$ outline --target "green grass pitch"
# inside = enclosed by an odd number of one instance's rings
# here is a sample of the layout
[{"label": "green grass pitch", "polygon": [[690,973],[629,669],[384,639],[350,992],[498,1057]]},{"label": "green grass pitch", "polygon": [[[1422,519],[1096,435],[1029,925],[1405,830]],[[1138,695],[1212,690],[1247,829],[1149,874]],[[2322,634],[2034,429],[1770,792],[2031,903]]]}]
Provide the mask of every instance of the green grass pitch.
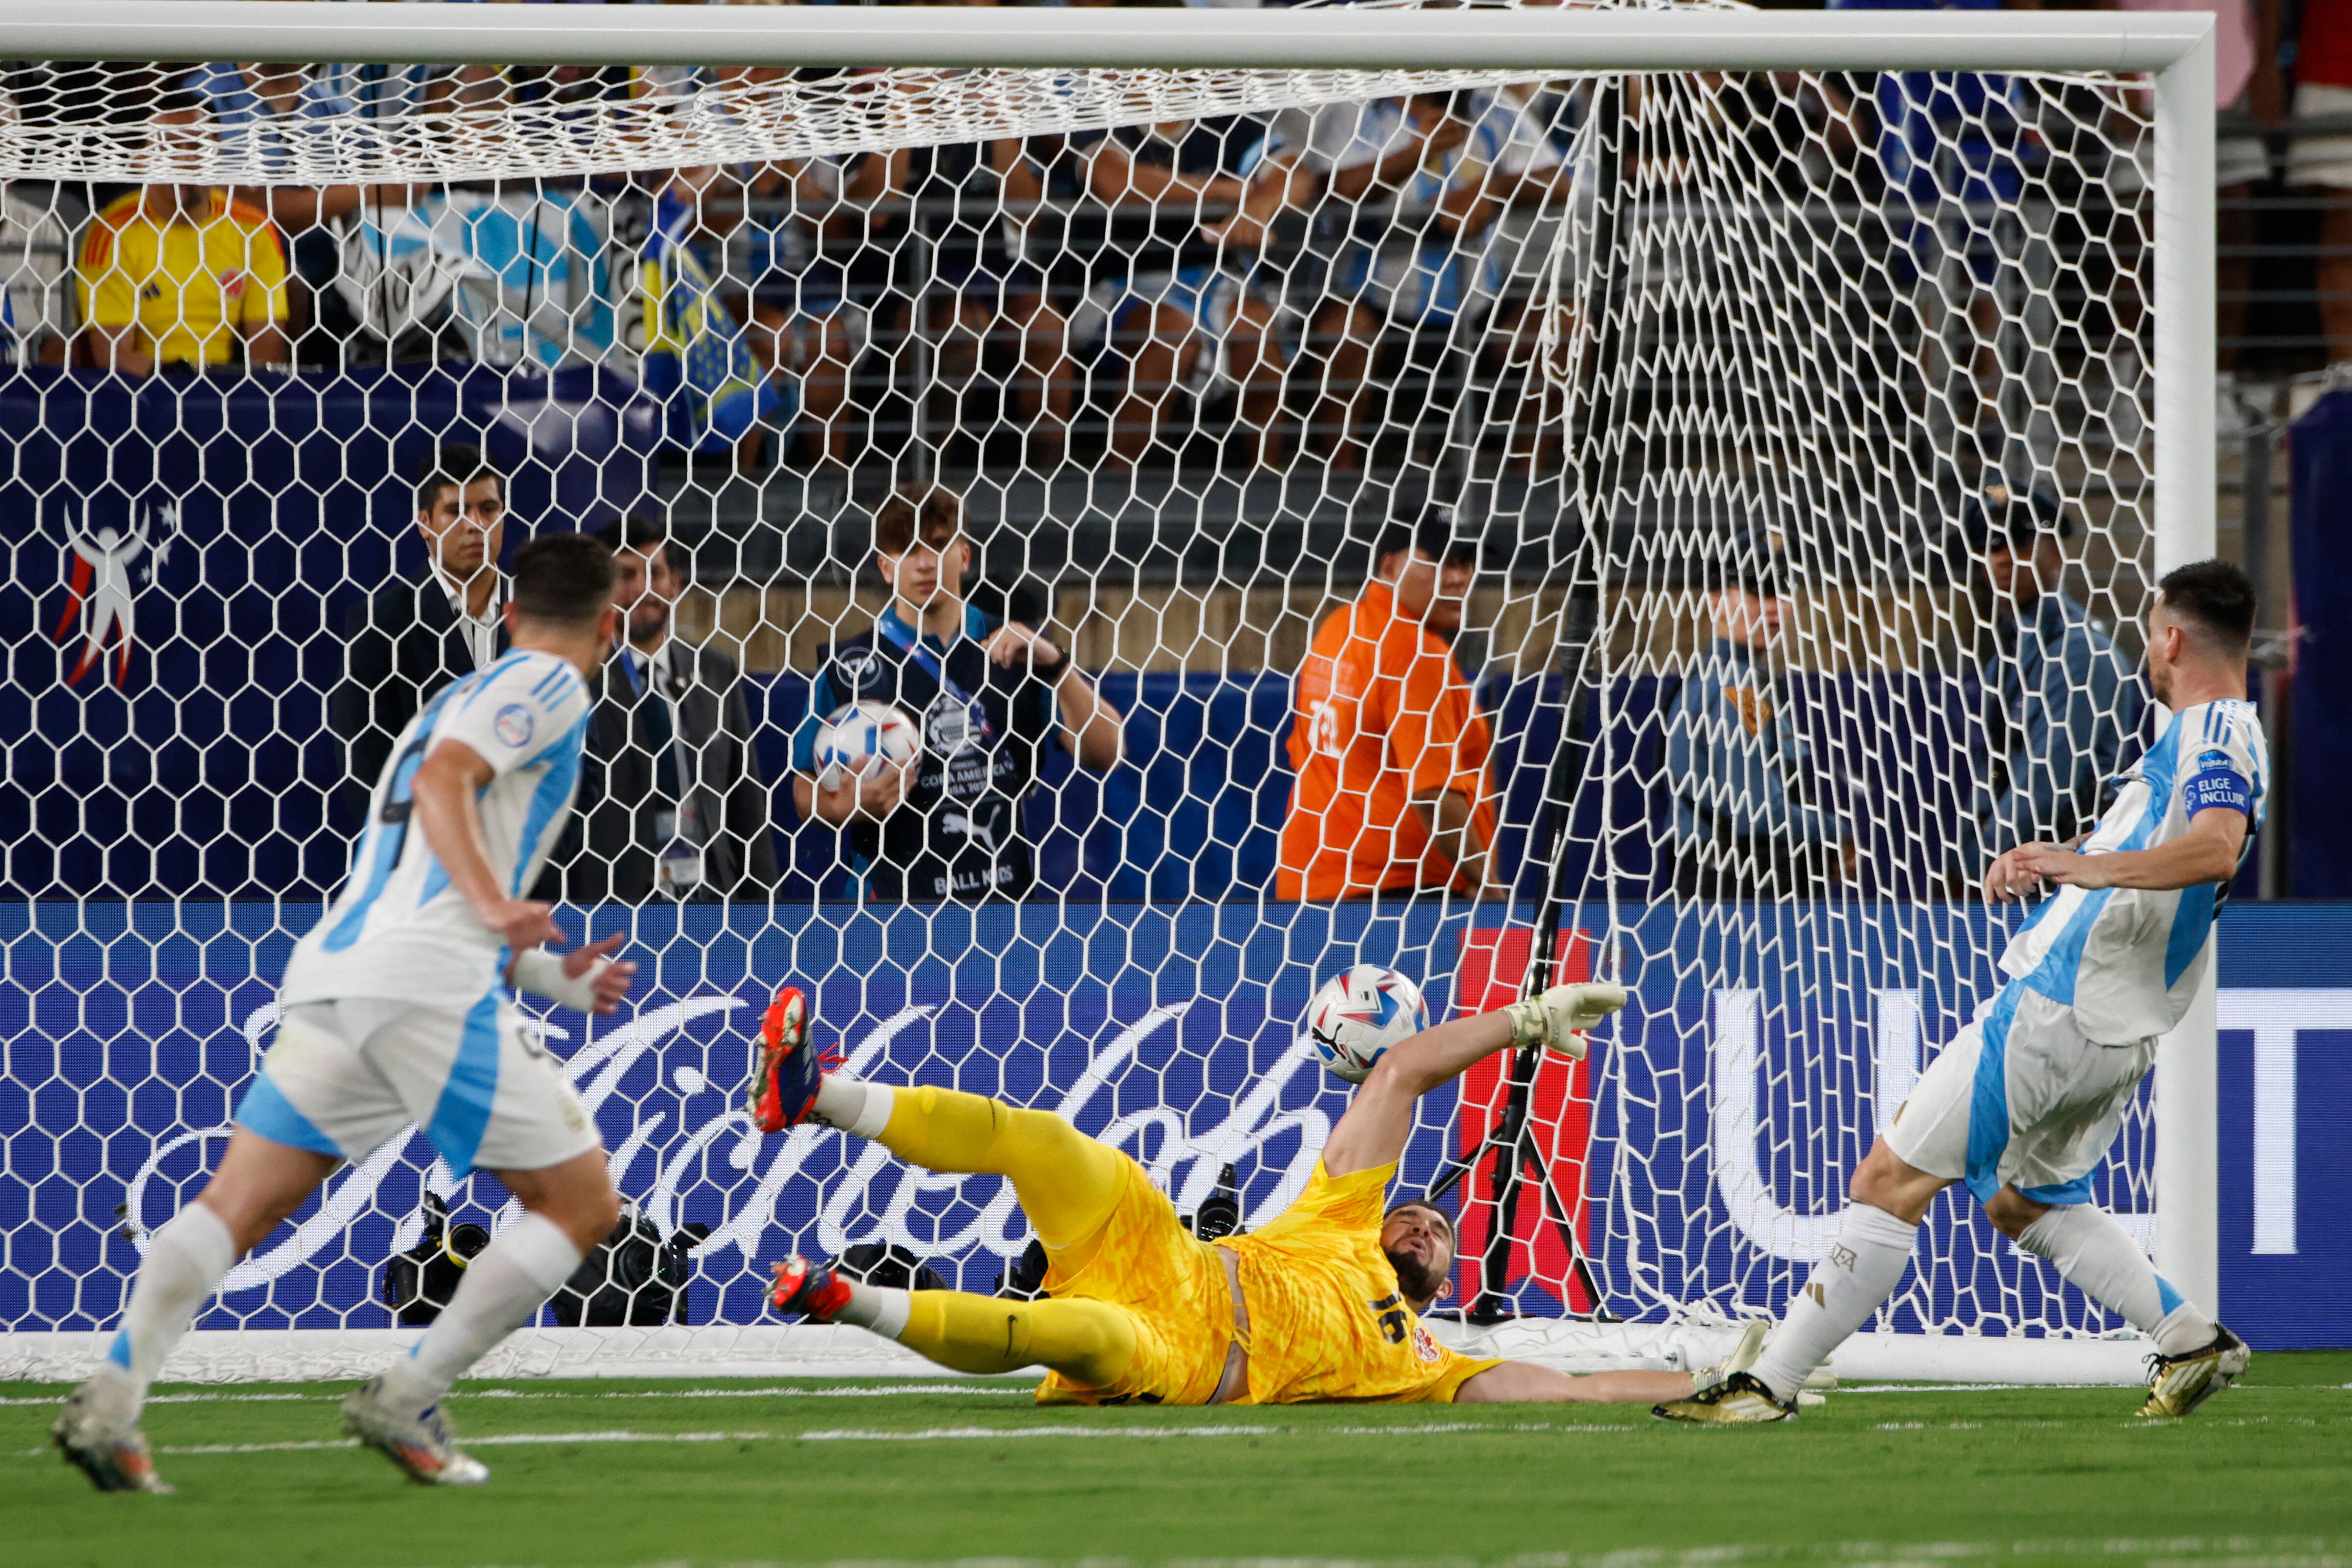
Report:
[{"label": "green grass pitch", "polygon": [[462,1434],[495,1472],[483,1491],[409,1488],[379,1458],[340,1444],[335,1386],[163,1388],[148,1422],[174,1498],[98,1496],[44,1446],[58,1387],[0,1385],[0,1562],[17,1568],[57,1564],[367,1568],[1037,1559],[1317,1559],[1716,1564],[1748,1561],[2221,1563],[2278,1568],[2352,1561],[2352,1353],[2258,1355],[2249,1380],[2184,1423],[2139,1424],[2130,1390],[1874,1387],[1844,1391],[1788,1427],[1738,1429],[1671,1428],[1633,1407],[1036,1408],[1007,1385],[694,1381],[464,1384],[450,1407]]}]

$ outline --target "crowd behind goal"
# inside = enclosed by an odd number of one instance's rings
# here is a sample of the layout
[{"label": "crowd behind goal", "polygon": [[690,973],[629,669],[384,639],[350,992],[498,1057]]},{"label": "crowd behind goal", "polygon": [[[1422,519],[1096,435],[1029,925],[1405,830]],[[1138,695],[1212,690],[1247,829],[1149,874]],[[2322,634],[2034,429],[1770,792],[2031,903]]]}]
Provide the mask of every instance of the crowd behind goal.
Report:
[{"label": "crowd behind goal", "polygon": [[[1672,680],[1645,689],[1662,769],[1697,782],[1654,789],[1639,876],[1658,894],[1962,890],[1989,838],[2070,829],[2137,737],[2132,626],[2145,595],[2147,133],[2139,90],[2053,78],[1886,74],[1695,79],[1654,122],[1637,87],[1597,127],[1591,82],[1529,83],[1118,129],[578,178],[329,186],[12,183],[5,195],[8,323],[18,375],[209,387],[485,366],[528,377],[593,366],[661,404],[660,454],[649,493],[526,528],[611,526],[657,547],[678,630],[728,645],[738,673],[819,674],[827,647],[881,611],[863,521],[943,487],[962,501],[975,597],[998,622],[1051,626],[1081,667],[1212,673],[1301,669],[1316,628],[1384,575],[1384,535],[1451,517],[1426,565],[1450,569],[1435,629],[1493,717],[1561,630],[1561,548],[1591,476],[1569,405],[1612,352],[1642,361],[1644,383],[1584,417],[1666,424],[1665,398],[1729,407],[1748,394],[1710,360],[1708,308],[1678,295],[1674,235],[1596,291],[1589,246],[1601,161],[1662,204],[1703,187],[1705,160],[1739,157],[1815,225],[1826,257],[1795,311],[1855,318],[1877,489],[1850,523],[1890,535],[1864,551],[1747,517],[1659,553],[1647,586],[1674,588]],[[25,120],[105,128],[131,118],[234,147],[255,168],[297,122],[656,99],[780,80],[832,91],[850,71],[16,63],[1,84]],[[1941,842],[1872,852],[1808,706],[1839,705],[1788,669],[1853,670],[1864,635],[1811,630],[1850,595],[1916,586],[1948,596],[1925,620],[1973,753]],[[1288,782],[1272,757],[1265,776],[1185,777],[1181,793],[1252,793],[1263,829]],[[790,831],[782,747],[736,735],[741,761]],[[745,894],[784,886],[796,855],[756,847],[742,851]],[[1596,321],[1629,283],[1659,284],[1665,304],[1622,329]],[[348,776],[313,781],[348,796],[370,755],[340,690]],[[429,570],[448,589],[459,569],[418,492]],[[1262,832],[1229,887],[1270,883],[1272,841]],[[352,681],[383,585],[359,581]],[[1489,773],[1507,841],[1533,825]],[[426,478],[441,453],[409,442],[402,481]],[[1680,461],[1656,435],[1631,455],[1637,472]],[[1484,881],[1517,889],[1520,856],[1497,852]],[[1748,692],[1735,735],[1717,708]]]}]

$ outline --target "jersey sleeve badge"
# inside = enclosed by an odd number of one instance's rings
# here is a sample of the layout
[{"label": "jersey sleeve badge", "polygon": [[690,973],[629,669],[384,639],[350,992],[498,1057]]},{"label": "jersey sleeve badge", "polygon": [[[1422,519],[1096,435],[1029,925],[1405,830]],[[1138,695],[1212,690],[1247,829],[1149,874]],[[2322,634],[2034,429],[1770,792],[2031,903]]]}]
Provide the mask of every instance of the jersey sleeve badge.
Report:
[{"label": "jersey sleeve badge", "polygon": [[493,723],[494,732],[502,744],[519,750],[529,744],[535,731],[535,718],[530,709],[521,703],[508,703],[498,711]]}]

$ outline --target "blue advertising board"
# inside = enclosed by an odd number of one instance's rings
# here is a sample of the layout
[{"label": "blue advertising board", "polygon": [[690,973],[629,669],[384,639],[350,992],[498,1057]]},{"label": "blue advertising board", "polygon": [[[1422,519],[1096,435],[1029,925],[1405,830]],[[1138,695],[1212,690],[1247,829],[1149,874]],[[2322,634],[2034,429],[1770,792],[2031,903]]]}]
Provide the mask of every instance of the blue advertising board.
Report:
[{"label": "blue advertising board", "polygon": [[[838,905],[566,911],[573,935],[625,929],[645,967],[635,997],[615,1019],[551,1014],[546,1029],[602,1126],[623,1189],[658,1230],[708,1225],[688,1296],[691,1322],[757,1322],[765,1264],[793,1252],[892,1240],[933,1260],[963,1288],[986,1290],[1024,1244],[1025,1225],[1003,1182],[909,1172],[882,1151],[814,1127],[762,1137],[738,1105],[756,1012],[780,981],[803,982],[850,1070],[886,1082],[945,1084],[1055,1109],[1138,1155],[1184,1212],[1234,1164],[1248,1224],[1277,1213],[1306,1177],[1346,1095],[1301,1047],[1297,1023],[1315,981],[1344,961],[1392,962],[1426,979],[1433,1015],[1457,1005],[1466,957],[1507,914],[1197,904],[864,911]],[[1985,991],[1990,930],[1982,912],[1850,906],[1855,978],[1823,988],[1774,956],[1805,912],[1747,909],[1735,920],[1621,910],[1638,998],[1568,1098],[1586,1095],[1569,1166],[1587,1197],[1580,1228],[1609,1312],[1656,1321],[1674,1301],[1777,1308],[1822,1249],[1851,1167],[1919,1066]],[[270,1037],[276,976],[315,905],[0,904],[0,1330],[102,1327],[118,1311],[145,1232],[191,1197]],[[2221,1232],[2223,1310],[2257,1346],[2352,1344],[2352,1139],[2320,1108],[2342,1103],[2352,1009],[2352,907],[2232,907],[2222,922]],[[443,1189],[459,1216],[491,1221],[502,1196],[488,1176],[454,1183],[414,1134],[346,1173],[233,1274],[200,1326],[383,1327],[382,1263],[417,1238],[425,1188]],[[1940,1199],[1896,1321],[1994,1333],[2113,1326],[1958,1203]],[[1432,1096],[1405,1162],[1405,1183],[1426,1183],[1475,1124],[1475,1088]],[[2144,1117],[2126,1135],[2099,1196],[2146,1230],[2149,1134]],[[1523,1312],[1563,1311],[1556,1270],[1514,1286]]]}]

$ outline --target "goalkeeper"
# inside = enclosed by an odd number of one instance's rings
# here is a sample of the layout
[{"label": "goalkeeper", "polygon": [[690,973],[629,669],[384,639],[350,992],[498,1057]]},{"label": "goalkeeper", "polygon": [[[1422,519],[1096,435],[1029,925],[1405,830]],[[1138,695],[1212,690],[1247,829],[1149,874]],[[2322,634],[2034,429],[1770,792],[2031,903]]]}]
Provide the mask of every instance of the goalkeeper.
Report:
[{"label": "goalkeeper", "polygon": [[1465,1357],[1436,1343],[1418,1317],[1448,1291],[1455,1241],[1450,1219],[1425,1201],[1383,1204],[1412,1124],[1415,1101],[1494,1052],[1531,1043],[1580,1058],[1585,1030],[1623,1004],[1620,987],[1563,986],[1507,1009],[1444,1023],[1394,1046],[1379,1061],[1331,1135],[1313,1176],[1293,1206],[1259,1231],[1208,1244],[1193,1238],[1138,1163],[1049,1114],[936,1087],[897,1089],[823,1074],[801,992],[786,987],[765,1016],[751,1113],[771,1133],[810,1119],[881,1143],[906,1161],[933,1170],[1007,1176],[1049,1257],[1045,1300],[1013,1301],[946,1291],[901,1291],[854,1281],[805,1257],[778,1265],[771,1302],[782,1312],[865,1327],[957,1371],[991,1374],[1045,1364],[1040,1403],[1276,1404],[1329,1400],[1633,1402],[1685,1398],[1753,1359],[1762,1336],[1752,1333],[1727,1367],[1716,1373],[1618,1372],[1577,1377],[1528,1363]]}]

